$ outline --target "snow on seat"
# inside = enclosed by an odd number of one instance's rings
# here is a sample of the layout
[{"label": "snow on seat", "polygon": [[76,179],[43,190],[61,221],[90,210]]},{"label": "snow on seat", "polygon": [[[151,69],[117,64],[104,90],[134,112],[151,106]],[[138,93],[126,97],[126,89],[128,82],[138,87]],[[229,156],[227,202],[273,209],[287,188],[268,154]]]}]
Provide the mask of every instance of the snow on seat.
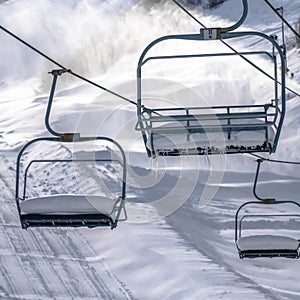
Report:
[{"label": "snow on seat", "polygon": [[248,257],[269,257],[278,256],[298,258],[299,256],[299,252],[300,242],[294,238],[282,236],[266,235],[255,235],[253,236],[248,236],[239,238],[236,243],[238,248],[239,252],[241,258]]},{"label": "snow on seat", "polygon": [[[80,134],[68,133],[58,137],[42,137],[31,140],[24,145],[18,155],[16,167],[16,183],[15,198],[22,228],[26,229],[29,227],[87,227],[91,228],[101,226],[106,226],[112,229],[116,228],[119,221],[124,221],[128,218],[125,207],[126,193],[126,157],[123,149],[117,142],[110,138],[101,136],[80,138]],[[30,167],[35,164],[56,164],[53,170],[57,169],[60,163],[64,164],[63,168],[68,166],[68,164],[73,162],[96,163],[110,163],[119,165],[121,168],[122,179],[120,182],[120,189],[119,196],[114,196],[111,198],[100,195],[81,195],[61,194],[31,198],[27,198],[27,185]],[[62,159],[56,158],[44,159],[46,158],[29,160],[28,156],[31,154],[26,150],[34,144],[45,143],[57,143],[58,145],[72,143],[80,143],[87,148],[89,141],[94,143],[97,141],[105,144],[109,143],[115,148],[108,151],[112,155],[108,156],[100,151],[98,159],[94,157],[96,151],[92,152],[88,151],[92,154],[92,158],[81,158],[76,157],[72,149],[68,148],[68,157]],[[120,155],[115,158],[115,150]],[[72,180],[77,179],[73,175]],[[76,135],[76,141],[73,140]],[[23,182],[20,178],[23,177]],[[54,80],[54,87],[56,81]]]},{"label": "snow on seat", "polygon": [[20,202],[21,218],[23,223],[26,227],[31,226],[57,226],[67,226],[71,224],[73,226],[79,226],[86,225],[91,227],[98,226],[110,226],[111,222],[115,222],[119,199],[113,199],[101,196],[81,195],[67,195],[63,194],[61,195],[53,195],[27,199]]},{"label": "snow on seat", "polygon": [[100,213],[112,216],[115,210],[118,199],[113,199],[101,196],[81,195],[72,195],[62,194],[60,195],[54,195],[46,196],[35,198],[31,198],[21,202],[20,204],[21,212],[24,214],[55,214],[59,215],[68,214],[83,214]]}]

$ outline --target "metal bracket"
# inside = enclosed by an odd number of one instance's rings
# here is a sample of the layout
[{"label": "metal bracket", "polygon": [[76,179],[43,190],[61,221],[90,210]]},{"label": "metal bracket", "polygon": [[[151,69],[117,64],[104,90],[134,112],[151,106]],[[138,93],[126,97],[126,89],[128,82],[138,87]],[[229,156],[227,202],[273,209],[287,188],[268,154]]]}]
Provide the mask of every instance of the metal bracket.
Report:
[{"label": "metal bracket", "polygon": [[200,28],[200,33],[202,36],[203,40],[215,40],[220,39],[221,35],[221,28],[202,28],[201,30]]},{"label": "metal bracket", "polygon": [[80,133],[65,133],[61,136],[62,140],[62,141],[67,142],[76,142],[80,141]]},{"label": "metal bracket", "polygon": [[259,196],[258,195],[256,191],[258,178],[259,176],[260,167],[261,163],[265,160],[261,159],[257,159],[257,168],[256,172],[255,177],[253,188],[253,194],[255,197],[257,199],[261,201],[265,204],[272,204],[276,203],[276,199],[274,198],[263,198]]},{"label": "metal bracket", "polygon": [[71,69],[57,69],[55,70],[50,71],[52,72],[48,72],[48,74],[52,74],[54,76],[59,76],[63,74],[64,73],[70,73],[71,71]]}]

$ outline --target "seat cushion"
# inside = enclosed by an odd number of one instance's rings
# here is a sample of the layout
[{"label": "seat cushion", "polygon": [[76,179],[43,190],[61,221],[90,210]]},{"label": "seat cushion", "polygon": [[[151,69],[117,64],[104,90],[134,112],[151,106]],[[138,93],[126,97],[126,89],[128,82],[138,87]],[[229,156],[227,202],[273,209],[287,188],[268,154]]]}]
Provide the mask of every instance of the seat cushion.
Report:
[{"label": "seat cushion", "polygon": [[115,211],[116,205],[119,200],[117,199],[113,199],[102,196],[80,195],[73,195],[61,194],[59,195],[53,195],[34,198],[30,198],[20,202],[21,214],[56,214],[54,215],[91,214],[102,213],[111,216]]},{"label": "seat cushion", "polygon": [[240,238],[237,242],[237,247],[238,247],[240,251],[255,250],[296,250],[299,248],[300,242],[297,240],[293,238],[283,236],[263,235],[255,235],[253,236],[248,236]]}]

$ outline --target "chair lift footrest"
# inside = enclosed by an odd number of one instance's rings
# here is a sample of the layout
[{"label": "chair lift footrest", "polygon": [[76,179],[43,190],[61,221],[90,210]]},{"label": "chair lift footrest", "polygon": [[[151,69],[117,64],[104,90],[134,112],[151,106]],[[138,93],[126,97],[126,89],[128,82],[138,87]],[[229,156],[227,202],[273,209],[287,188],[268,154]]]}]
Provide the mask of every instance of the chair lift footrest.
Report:
[{"label": "chair lift footrest", "polygon": [[109,226],[111,227],[114,223],[111,217],[107,215],[103,214],[84,214],[68,215],[32,214],[21,215],[21,219],[22,227],[25,229],[29,227],[91,227],[98,227]]},{"label": "chair lift footrest", "polygon": [[249,250],[239,251],[239,255],[241,259],[246,258],[269,257],[276,257],[295,258],[299,258],[299,253],[297,250],[293,250],[287,249],[285,250]]},{"label": "chair lift footrest", "polygon": [[223,154],[229,154],[244,153],[263,152],[271,152],[273,146],[269,145],[257,145],[255,146],[228,146],[224,149],[220,149],[212,147],[208,148],[196,147],[198,148],[178,149],[156,149],[154,154],[160,156],[170,156],[191,155],[202,155]]}]

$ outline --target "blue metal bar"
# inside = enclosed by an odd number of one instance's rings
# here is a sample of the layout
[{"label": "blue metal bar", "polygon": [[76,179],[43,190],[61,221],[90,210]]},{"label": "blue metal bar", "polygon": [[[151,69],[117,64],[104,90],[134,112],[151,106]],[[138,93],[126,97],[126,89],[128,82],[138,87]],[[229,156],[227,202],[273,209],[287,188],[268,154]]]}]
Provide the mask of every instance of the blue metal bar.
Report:
[{"label": "blue metal bar", "polygon": [[221,28],[221,32],[225,32],[232,31],[236,29],[242,25],[246,18],[248,13],[248,4],[247,0],[242,0],[243,9],[243,13],[241,17],[236,24],[233,25],[225,28]]},{"label": "blue metal bar", "polygon": [[66,69],[61,69],[59,70],[54,70],[50,72],[53,76],[52,84],[49,97],[48,103],[45,116],[45,125],[49,133],[55,136],[61,136],[64,134],[56,132],[54,129],[53,130],[50,124],[50,115],[53,101],[56,85],[57,81],[57,77],[63,74],[64,73],[71,71]]},{"label": "blue metal bar", "polygon": [[117,163],[121,165],[123,168],[123,164],[120,160],[114,159],[88,159],[90,160],[84,159],[63,159],[65,160],[59,159],[52,159],[41,160],[43,159],[37,160],[38,159],[30,161],[30,162],[27,166],[24,173],[24,179],[23,192],[23,196],[21,200],[25,200],[26,196],[26,188],[27,184],[28,172],[32,164],[37,163],[53,163],[58,162],[56,163],[61,163],[66,162],[64,163],[77,162],[108,162]]},{"label": "blue metal bar", "polygon": [[151,128],[152,131],[156,133],[160,132],[161,133],[167,133],[171,131],[172,132],[176,131],[177,132],[186,132],[186,130],[195,130],[191,132],[218,132],[222,131],[225,132],[229,130],[236,131],[254,131],[265,130],[266,127],[274,125],[272,123],[268,124],[264,124],[254,123],[252,124],[233,124],[227,125],[229,124],[215,125],[206,125],[208,126],[195,125],[185,126],[187,125],[179,126],[171,126],[159,127]]},{"label": "blue metal bar", "polygon": [[[181,115],[167,116],[168,119],[166,119],[166,116],[153,116],[148,119],[152,121],[153,122],[160,122],[173,121],[171,120],[178,121],[195,121],[210,120],[214,119],[218,120],[239,119],[249,119],[256,118],[265,119],[265,123],[267,123],[266,117],[276,116],[275,115],[274,113],[260,112],[246,112],[244,113],[211,114],[193,115],[187,113],[186,115]],[[189,112],[189,108],[185,111]],[[227,107],[228,110],[230,110],[230,107]]]},{"label": "blue metal bar", "polygon": [[[230,108],[234,109],[241,108],[263,108],[267,105],[265,104],[256,104],[252,105],[230,105]],[[209,107],[188,107],[188,109],[192,110],[197,109],[209,110],[218,109],[224,109],[226,110],[228,106],[213,106]],[[162,108],[148,109],[147,107],[147,111],[156,112],[156,111],[158,112],[166,110],[174,111],[175,110],[184,110],[187,108],[182,107],[177,107],[173,108]],[[270,104],[266,104],[271,107],[272,105]]]},{"label": "blue metal bar", "polygon": [[147,57],[142,63],[140,67],[144,66],[148,61],[155,60],[174,59],[194,58],[216,57],[229,56],[239,56],[244,55],[242,56],[253,55],[265,55],[269,58],[275,63],[275,59],[273,55],[270,53],[266,51],[255,51],[253,52],[246,52],[230,53],[224,52],[226,53],[218,53],[204,54],[200,54],[180,55],[171,55],[159,56],[155,56]]},{"label": "blue metal bar", "polygon": [[247,215],[242,216],[239,222],[239,227],[238,238],[241,238],[242,224],[243,220],[247,218],[264,218],[281,217],[287,217],[291,218],[292,217],[296,218],[300,218],[300,214],[256,214],[249,214]]}]

